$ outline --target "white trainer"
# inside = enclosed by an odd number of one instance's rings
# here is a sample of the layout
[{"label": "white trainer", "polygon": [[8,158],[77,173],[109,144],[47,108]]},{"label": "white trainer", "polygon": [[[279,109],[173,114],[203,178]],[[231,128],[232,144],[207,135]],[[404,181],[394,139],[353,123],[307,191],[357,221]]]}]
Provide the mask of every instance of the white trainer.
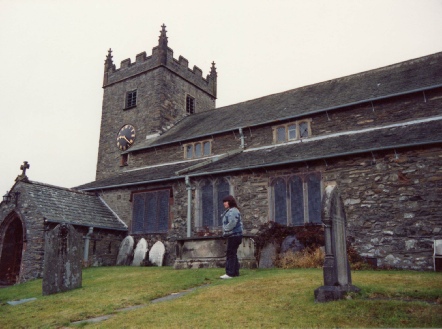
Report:
[{"label": "white trainer", "polygon": [[232,277],[226,274],[225,274],[221,276],[220,275],[220,279],[231,279]]}]

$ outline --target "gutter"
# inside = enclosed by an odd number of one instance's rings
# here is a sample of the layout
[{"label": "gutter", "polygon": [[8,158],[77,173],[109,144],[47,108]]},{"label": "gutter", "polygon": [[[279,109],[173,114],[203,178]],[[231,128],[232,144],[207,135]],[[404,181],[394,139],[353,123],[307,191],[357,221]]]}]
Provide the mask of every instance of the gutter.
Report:
[{"label": "gutter", "polygon": [[191,207],[192,201],[192,185],[191,187],[189,176],[185,176],[185,182],[187,193],[187,237],[191,237],[191,213],[192,205]]},{"label": "gutter", "polygon": [[92,227],[89,227],[89,231],[88,232],[84,238],[85,239],[84,248],[84,254],[83,261],[84,259],[84,264],[86,264],[88,263],[89,247],[90,242],[90,238],[93,232],[94,227],[90,226]]}]

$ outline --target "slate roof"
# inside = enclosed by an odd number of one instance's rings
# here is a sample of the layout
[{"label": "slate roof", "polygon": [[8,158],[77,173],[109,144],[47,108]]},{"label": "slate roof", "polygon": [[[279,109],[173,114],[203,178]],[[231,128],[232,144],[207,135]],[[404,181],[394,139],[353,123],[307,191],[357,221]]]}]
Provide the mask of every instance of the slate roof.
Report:
[{"label": "slate roof", "polygon": [[[211,163],[186,174],[190,176],[195,176],[230,172],[256,168],[262,168],[293,163],[297,163],[315,160],[332,158],[346,155],[363,153],[389,149],[400,149],[406,147],[442,143],[442,117],[434,120],[418,122],[411,124],[394,125],[387,127],[369,129],[363,132],[351,133],[343,133],[339,135],[322,136],[315,138],[305,139],[301,142],[289,143],[274,146],[248,150]],[[177,171],[201,162],[191,162],[154,167],[123,173],[113,177],[83,185],[77,188],[85,190],[94,190],[129,185],[142,184],[155,181],[183,179],[184,175],[176,175]]]},{"label": "slate roof", "polygon": [[31,181],[28,182],[18,183],[22,194],[25,193],[25,197],[30,200],[38,207],[38,211],[42,214],[44,218],[50,222],[66,222],[71,224],[99,228],[126,231],[127,227],[105,204],[99,197],[93,194]]},{"label": "slate roof", "polygon": [[145,140],[132,147],[127,153],[143,149],[171,143],[193,139],[228,131],[265,124],[328,110],[328,111],[350,105],[436,87],[442,85],[442,52],[431,55],[352,75],[315,84],[216,109],[194,114],[186,117],[159,137],[153,140]]},{"label": "slate roof", "polygon": [[175,174],[175,172],[191,166],[205,161],[206,159],[195,161],[188,161],[184,162],[145,168],[146,169],[139,169],[131,171],[126,171],[109,178],[99,180],[76,187],[76,189],[83,190],[93,189],[94,190],[102,188],[109,188],[115,186],[120,186],[123,184],[127,186],[140,184],[144,182],[149,183],[167,180],[172,180],[182,177]]}]

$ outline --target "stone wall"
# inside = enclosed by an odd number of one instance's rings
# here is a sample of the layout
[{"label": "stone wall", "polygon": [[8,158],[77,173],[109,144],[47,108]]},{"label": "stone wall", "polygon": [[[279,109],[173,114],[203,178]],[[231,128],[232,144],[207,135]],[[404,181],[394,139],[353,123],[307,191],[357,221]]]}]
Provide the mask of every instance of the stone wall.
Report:
[{"label": "stone wall", "polygon": [[[19,185],[17,185],[13,192],[21,192],[16,206],[14,202],[7,204],[1,202],[0,211],[0,227],[5,228],[3,224],[7,220],[12,217],[18,217],[22,224],[23,230],[23,248],[20,271],[19,282],[25,282],[42,276],[43,270],[44,248],[44,219],[39,213],[38,209],[33,203],[29,201],[25,193],[21,190]],[[1,243],[4,237],[0,235],[0,253],[3,247]]]},{"label": "stone wall", "polygon": [[[124,166],[121,166],[121,153],[116,144],[117,132],[126,124],[134,125],[136,133],[135,142],[144,140],[146,136],[164,131],[186,115],[186,96],[189,95],[195,98],[195,113],[215,108],[215,97],[207,91],[212,89],[203,89],[191,79],[177,73],[175,60],[167,65],[174,63],[174,69],[161,65],[148,70],[141,70],[110,83],[104,87],[101,124],[96,177],[97,180],[108,177],[114,174],[125,170]],[[126,92],[137,89],[137,106],[125,110]],[[113,74],[118,75],[130,68],[125,67]],[[203,80],[200,75],[199,79]]]}]

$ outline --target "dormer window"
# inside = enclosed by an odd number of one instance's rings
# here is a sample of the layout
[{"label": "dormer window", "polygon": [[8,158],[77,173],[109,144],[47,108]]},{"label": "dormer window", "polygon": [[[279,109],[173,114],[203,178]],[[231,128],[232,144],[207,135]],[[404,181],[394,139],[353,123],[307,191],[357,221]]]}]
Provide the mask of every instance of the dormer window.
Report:
[{"label": "dormer window", "polygon": [[201,141],[203,142],[198,142],[186,144],[184,146],[184,158],[189,159],[198,158],[207,156],[211,155],[211,141]]},{"label": "dormer window", "polygon": [[189,95],[187,95],[186,98],[186,110],[187,114],[194,114],[195,112],[195,98],[194,98]]},{"label": "dormer window", "polygon": [[131,108],[136,106],[137,96],[137,90],[133,90],[126,93],[126,100],[125,107],[126,109]]},{"label": "dormer window", "polygon": [[274,135],[274,143],[282,143],[290,141],[304,138],[308,138],[311,134],[310,124],[310,120],[301,120],[303,121],[298,121],[285,124],[273,127]]}]

